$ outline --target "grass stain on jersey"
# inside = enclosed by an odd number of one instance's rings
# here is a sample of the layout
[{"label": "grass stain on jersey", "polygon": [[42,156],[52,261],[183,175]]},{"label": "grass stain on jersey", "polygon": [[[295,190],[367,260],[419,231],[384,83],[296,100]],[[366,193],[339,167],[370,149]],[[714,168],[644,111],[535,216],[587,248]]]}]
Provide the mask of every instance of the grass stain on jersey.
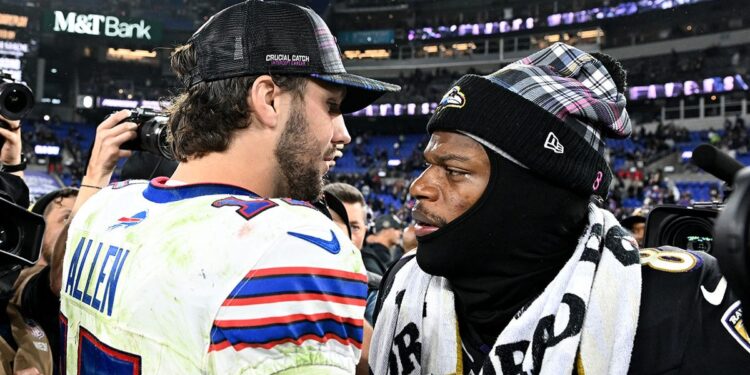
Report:
[{"label": "grass stain on jersey", "polygon": [[[159,251],[164,253],[164,257],[166,264],[170,264],[174,266],[184,268],[190,266],[193,262],[193,254],[185,251],[184,239],[174,239],[164,243],[164,244]],[[181,238],[190,238],[188,235]]]}]

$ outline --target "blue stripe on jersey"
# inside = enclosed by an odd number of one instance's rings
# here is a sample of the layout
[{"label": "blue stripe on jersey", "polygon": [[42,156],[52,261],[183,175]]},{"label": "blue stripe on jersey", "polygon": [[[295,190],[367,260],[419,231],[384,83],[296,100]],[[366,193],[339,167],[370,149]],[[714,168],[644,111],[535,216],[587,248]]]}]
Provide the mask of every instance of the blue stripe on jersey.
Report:
[{"label": "blue stripe on jersey", "polygon": [[260,345],[287,339],[292,340],[296,340],[306,335],[313,335],[321,338],[327,335],[334,335],[344,340],[351,339],[361,344],[363,337],[363,328],[353,325],[345,323],[341,323],[331,319],[327,319],[313,322],[309,321],[301,321],[287,324],[283,324],[255,327],[225,328],[221,328],[214,326],[211,331],[211,343],[216,344],[226,340],[233,345],[244,343]]},{"label": "blue stripe on jersey", "polygon": [[319,293],[361,299],[366,298],[367,292],[367,284],[363,282],[330,277],[324,277],[313,275],[292,275],[288,276],[277,276],[246,279],[237,286],[231,293],[229,298],[236,298],[253,297],[278,294]]},{"label": "blue stripe on jersey", "polygon": [[143,192],[143,197],[155,203],[168,203],[185,199],[209,195],[230,195],[249,196],[255,198],[260,197],[256,194],[243,188],[235,186],[223,184],[194,184],[174,186],[167,186],[163,184],[169,179],[165,178],[157,178],[152,180]]}]

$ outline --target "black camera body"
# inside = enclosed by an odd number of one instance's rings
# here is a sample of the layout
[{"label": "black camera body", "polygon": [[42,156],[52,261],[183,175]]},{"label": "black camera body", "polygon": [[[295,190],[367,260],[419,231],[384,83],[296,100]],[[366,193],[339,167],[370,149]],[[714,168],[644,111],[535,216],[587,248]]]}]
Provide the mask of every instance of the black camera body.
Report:
[{"label": "black camera body", "polygon": [[131,115],[119,123],[132,122],[137,124],[138,126],[136,131],[137,135],[135,139],[126,142],[120,147],[126,150],[143,151],[158,155],[170,160],[175,160],[173,149],[167,139],[167,129],[168,115],[164,113],[158,112],[145,108],[137,108],[131,111]]},{"label": "black camera body", "polygon": [[41,216],[28,211],[22,207],[4,199],[0,198],[0,212],[4,212],[0,220],[0,270],[4,266],[13,265],[30,266],[34,264],[39,257],[41,250],[42,240],[45,228],[45,224],[44,220]]},{"label": "black camera body", "polygon": [[9,120],[19,120],[25,116],[34,106],[34,98],[33,93],[29,87],[23,83],[17,82],[11,78],[9,74],[0,74],[0,115]]},{"label": "black camera body", "polygon": [[700,202],[687,207],[672,205],[664,205],[656,207],[648,214],[644,239],[645,247],[654,247],[669,245],[684,249],[711,253],[713,249],[714,229],[715,222],[723,205],[717,202]]},{"label": "black camera body", "polygon": [[726,201],[726,206],[717,219],[714,229],[716,235],[714,255],[718,260],[722,270],[734,292],[737,293],[744,306],[750,306],[750,257],[750,167],[746,167],[737,172],[734,178],[734,190],[731,195]]},{"label": "black camera body", "polygon": [[[34,103],[34,97],[32,92],[29,87],[22,83],[19,83],[13,80],[9,74],[0,74],[0,115],[9,120],[19,120],[25,116],[33,107]],[[0,126],[6,129],[10,129],[9,123],[0,120]],[[6,139],[0,136],[0,149],[4,144]]]}]

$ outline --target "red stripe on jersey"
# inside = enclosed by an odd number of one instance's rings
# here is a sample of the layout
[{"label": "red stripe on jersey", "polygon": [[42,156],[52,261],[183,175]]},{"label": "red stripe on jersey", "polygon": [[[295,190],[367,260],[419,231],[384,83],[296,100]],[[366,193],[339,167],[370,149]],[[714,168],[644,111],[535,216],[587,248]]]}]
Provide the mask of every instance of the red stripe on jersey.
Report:
[{"label": "red stripe on jersey", "polygon": [[138,218],[132,218],[126,217],[122,217],[117,221],[122,222],[128,222],[126,223],[135,222],[139,222],[143,220],[144,219]]},{"label": "red stripe on jersey", "polygon": [[222,304],[222,306],[241,306],[265,304],[282,302],[303,301],[308,301],[313,300],[360,306],[366,306],[366,300],[364,299],[335,296],[327,294],[315,293],[291,293],[256,297],[230,298],[225,300]]},{"label": "red stripe on jersey", "polygon": [[280,267],[278,268],[272,268],[252,270],[246,274],[246,278],[283,275],[285,276],[298,274],[307,275],[311,275],[328,276],[347,279],[364,282],[368,281],[367,276],[363,274],[338,270],[325,268],[303,267]]},{"label": "red stripe on jersey", "polygon": [[208,350],[209,352],[214,351],[218,351],[231,347],[231,343],[230,342],[225,340],[219,343],[213,344],[210,345]]},{"label": "red stripe on jersey", "polygon": [[263,326],[275,324],[283,324],[304,321],[316,322],[322,320],[333,320],[340,323],[345,323],[359,327],[363,327],[363,320],[351,318],[343,317],[330,313],[320,313],[318,314],[312,314],[308,315],[304,314],[295,314],[291,315],[265,318],[248,319],[240,320],[214,320],[214,326],[222,328],[247,328],[259,326]]},{"label": "red stripe on jersey", "polygon": [[354,345],[357,349],[361,349],[362,344],[352,338],[343,339],[337,335],[328,333],[322,337],[312,334],[304,335],[296,339],[287,338],[262,344],[242,343],[238,343],[235,345],[231,345],[227,340],[220,343],[210,345],[208,350],[209,352],[222,350],[231,346],[238,351],[247,348],[255,348],[270,349],[278,345],[288,343],[293,343],[300,346],[304,341],[311,340],[317,341],[323,343],[330,340],[334,340],[339,342],[344,345]]},{"label": "red stripe on jersey", "polygon": [[[100,351],[110,357],[122,362],[129,363],[132,367],[133,375],[141,375],[141,356],[125,352],[114,348],[102,342],[90,332],[83,327],[79,327],[78,359],[78,369],[80,373],[82,367],[83,351],[82,346],[85,341],[87,341],[95,346]],[[106,367],[106,364],[100,362],[101,367]]]}]

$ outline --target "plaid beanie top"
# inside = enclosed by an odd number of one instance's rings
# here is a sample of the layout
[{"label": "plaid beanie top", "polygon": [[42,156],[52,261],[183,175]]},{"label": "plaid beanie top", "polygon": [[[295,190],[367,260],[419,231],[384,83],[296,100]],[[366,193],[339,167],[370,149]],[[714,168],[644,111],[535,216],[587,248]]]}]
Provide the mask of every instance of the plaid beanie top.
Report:
[{"label": "plaid beanie top", "polygon": [[443,130],[463,133],[514,162],[546,178],[555,184],[572,190],[586,196],[595,195],[606,198],[613,175],[603,155],[605,146],[603,137],[625,138],[630,135],[632,128],[625,106],[625,96],[602,63],[590,54],[562,43],[556,43],[486,76],[466,75],[459,79],[442,99],[427,126],[428,132]]}]

